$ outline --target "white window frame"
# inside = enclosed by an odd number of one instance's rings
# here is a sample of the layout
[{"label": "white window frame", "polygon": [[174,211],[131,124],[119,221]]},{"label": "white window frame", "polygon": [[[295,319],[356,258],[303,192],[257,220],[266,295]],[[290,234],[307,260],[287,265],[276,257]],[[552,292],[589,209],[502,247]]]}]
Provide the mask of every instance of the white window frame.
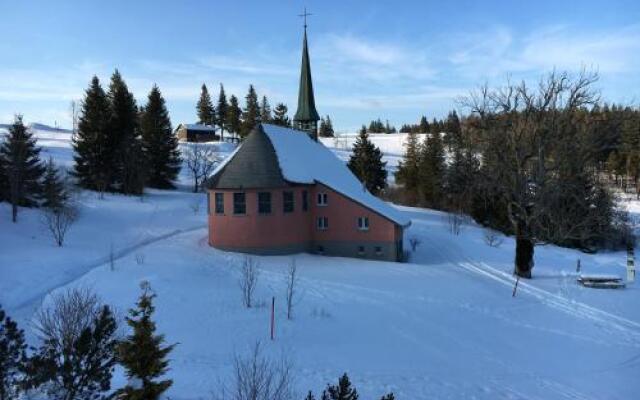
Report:
[{"label": "white window frame", "polygon": [[317,217],[317,225],[316,225],[318,230],[327,230],[328,228],[328,217]]},{"label": "white window frame", "polygon": [[317,193],[317,205],[320,206],[327,206],[328,204],[328,196],[326,192],[319,192],[321,193]]},{"label": "white window frame", "polygon": [[369,218],[367,217],[358,217],[358,223],[357,221],[358,230],[363,231],[368,231],[369,229]]}]

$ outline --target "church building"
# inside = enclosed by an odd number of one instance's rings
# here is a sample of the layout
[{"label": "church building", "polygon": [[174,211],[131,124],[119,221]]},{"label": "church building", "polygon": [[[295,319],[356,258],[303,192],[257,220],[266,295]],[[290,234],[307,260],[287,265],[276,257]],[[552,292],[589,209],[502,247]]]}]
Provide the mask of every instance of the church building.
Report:
[{"label": "church building", "polygon": [[396,209],[368,192],[364,186],[335,154],[317,140],[317,124],[319,117],[315,105],[305,24],[298,106],[294,119],[294,129],[267,124],[258,124],[233,153],[218,166],[208,181],[208,202],[209,244],[218,249],[264,255],[290,254],[304,252],[336,256],[357,257],[401,262],[403,255],[403,231],[411,222]]}]

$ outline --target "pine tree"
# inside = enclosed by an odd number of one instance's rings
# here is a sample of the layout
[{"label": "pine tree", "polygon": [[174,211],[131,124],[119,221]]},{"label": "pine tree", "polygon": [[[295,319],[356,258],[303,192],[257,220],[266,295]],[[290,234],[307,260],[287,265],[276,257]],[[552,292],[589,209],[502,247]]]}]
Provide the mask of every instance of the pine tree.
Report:
[{"label": "pine tree", "polygon": [[345,373],[339,380],[337,385],[328,385],[325,391],[323,391],[322,400],[358,400],[358,394],[356,389],[351,387],[351,383],[346,373]]},{"label": "pine tree", "polygon": [[181,162],[177,139],[173,133],[170,120],[164,99],[158,87],[154,85],[149,94],[147,103],[141,114],[140,125],[142,136],[142,147],[146,157],[147,175],[147,184],[151,187],[163,189],[171,189],[175,188],[174,182],[181,168]]},{"label": "pine tree", "polygon": [[312,392],[310,391],[309,391],[304,400],[315,400],[315,398]]},{"label": "pine tree", "polygon": [[10,317],[9,318],[0,306],[0,400],[8,400],[18,398],[19,389],[23,381],[26,370],[27,357],[26,352],[27,346],[24,337],[24,333]]},{"label": "pine tree", "polygon": [[61,176],[59,171],[54,162],[52,157],[50,157],[45,167],[41,190],[42,206],[52,210],[59,210],[66,205],[69,195],[69,194],[65,186],[65,182]]},{"label": "pine tree", "polygon": [[240,133],[241,125],[241,111],[237,97],[235,95],[231,95],[227,112],[226,125],[227,131],[237,135]]},{"label": "pine tree", "polygon": [[443,190],[445,169],[445,159],[444,150],[440,134],[431,134],[424,141],[422,148],[421,162],[419,166],[419,178],[420,194],[424,205],[437,208],[440,207],[443,194]]},{"label": "pine tree", "polygon": [[209,93],[206,85],[203,82],[201,89],[201,94],[198,102],[196,107],[197,111],[198,121],[199,124],[208,125],[214,125],[215,119],[215,110]]},{"label": "pine tree", "polygon": [[226,97],[223,84],[221,82],[220,87],[220,91],[217,104],[216,111],[216,123],[220,128],[221,134],[220,136],[221,140],[224,139],[224,130],[227,125],[227,120],[228,108],[229,108]]},{"label": "pine tree", "polygon": [[278,103],[274,110],[274,116],[271,122],[276,125],[287,127],[291,127],[291,122],[287,115],[288,110],[287,106],[283,103]]},{"label": "pine tree", "polygon": [[134,96],[129,90],[118,70],[112,75],[108,95],[111,113],[109,123],[110,144],[112,155],[113,184],[123,193],[139,195],[143,193],[145,177],[145,162],[140,135],[138,110]]},{"label": "pine tree", "polygon": [[[155,295],[147,284],[142,284],[143,291],[137,303],[136,308],[129,311],[129,315],[126,319],[127,323],[133,330],[132,334],[127,337],[119,346],[119,360],[126,370],[126,374],[130,381],[128,385],[117,391],[116,398],[131,400],[155,400],[172,385],[172,380],[156,380],[166,373],[169,362],[166,358],[175,345],[163,346],[164,336],[156,334],[156,326],[152,319],[154,311],[153,301]],[[130,384],[136,382],[135,386]]]},{"label": "pine tree", "polygon": [[263,96],[262,99],[260,106],[260,121],[264,123],[270,123],[272,120],[272,113],[270,105],[266,96]]},{"label": "pine tree", "polygon": [[321,118],[321,120],[319,130],[319,136],[324,137],[333,137],[334,135],[334,131],[333,129],[332,122],[328,114],[325,118]]},{"label": "pine tree", "polygon": [[46,338],[36,354],[32,358],[29,363],[29,381],[27,386],[31,388],[44,385],[45,390],[50,397],[62,400],[74,400],[78,399],[105,400],[110,397],[106,394],[110,389],[112,374],[116,362],[115,351],[117,343],[116,336],[117,325],[112,312],[108,306],[103,306],[97,314],[90,325],[83,329],[77,337],[73,338],[70,344],[61,347],[55,337]]},{"label": "pine tree", "polygon": [[254,85],[250,85],[249,90],[245,98],[246,104],[243,110],[242,115],[242,121],[240,133],[240,137],[244,138],[252,131],[256,124],[260,123],[260,108],[258,102],[258,98],[255,90],[253,86]]},{"label": "pine tree", "polygon": [[426,116],[422,116],[419,123],[419,129],[420,133],[427,133],[430,131],[430,127],[427,119]]},{"label": "pine tree", "polygon": [[72,173],[77,179],[79,185],[83,188],[103,192],[109,189],[112,181],[112,166],[111,139],[109,133],[109,125],[110,111],[107,97],[98,79],[95,75],[86,91],[81,111],[77,132],[73,140],[75,166]]},{"label": "pine tree", "polygon": [[387,179],[386,162],[382,162],[382,153],[379,148],[374,145],[369,138],[364,126],[354,144],[352,154],[348,163],[348,167],[371,193],[376,194],[386,187],[386,177]]},{"label": "pine tree", "polygon": [[5,169],[8,186],[8,198],[12,206],[12,221],[17,223],[18,207],[22,206],[29,207],[35,205],[41,189],[40,184],[40,179],[44,171],[42,164],[39,158],[40,149],[36,145],[36,140],[23,122],[22,116],[18,115],[9,129],[7,137],[0,147],[0,158]]},{"label": "pine tree", "polygon": [[407,200],[410,204],[415,204],[417,201],[417,195],[420,178],[419,175],[421,160],[421,152],[417,134],[413,131],[407,134],[406,150],[402,161],[399,163],[397,172],[395,174],[396,181],[404,186],[404,189],[408,197]]},{"label": "pine tree", "polygon": [[[8,199],[8,180],[6,174],[6,167],[4,164],[2,157],[0,157],[0,203]],[[3,136],[0,136],[0,146],[4,138]]]}]

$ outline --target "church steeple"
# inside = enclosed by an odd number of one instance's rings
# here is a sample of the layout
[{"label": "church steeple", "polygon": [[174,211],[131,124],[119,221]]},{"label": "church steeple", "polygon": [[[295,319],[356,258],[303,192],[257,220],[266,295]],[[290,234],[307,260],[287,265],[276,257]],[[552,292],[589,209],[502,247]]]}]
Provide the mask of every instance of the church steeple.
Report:
[{"label": "church steeple", "polygon": [[301,16],[304,17],[304,29],[303,46],[301,70],[298,100],[298,107],[294,117],[294,128],[305,131],[315,140],[317,140],[317,123],[320,118],[316,109],[312,82],[310,65],[307,42],[307,29],[306,18],[309,14],[305,11]]}]

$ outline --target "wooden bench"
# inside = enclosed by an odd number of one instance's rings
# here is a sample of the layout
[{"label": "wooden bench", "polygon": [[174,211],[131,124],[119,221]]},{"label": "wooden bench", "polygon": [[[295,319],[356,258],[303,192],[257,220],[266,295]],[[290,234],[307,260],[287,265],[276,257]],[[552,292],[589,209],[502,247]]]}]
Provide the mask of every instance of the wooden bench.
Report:
[{"label": "wooden bench", "polygon": [[593,288],[618,289],[623,288],[626,286],[622,279],[618,276],[614,275],[581,275],[577,278],[578,283],[586,287]]}]

